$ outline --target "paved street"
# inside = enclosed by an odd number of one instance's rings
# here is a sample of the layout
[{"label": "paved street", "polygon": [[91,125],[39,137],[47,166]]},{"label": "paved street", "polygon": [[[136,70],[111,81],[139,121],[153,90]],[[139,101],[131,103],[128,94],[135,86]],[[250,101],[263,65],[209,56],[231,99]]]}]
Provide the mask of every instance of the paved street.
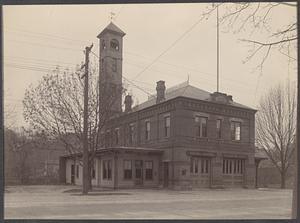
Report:
[{"label": "paved street", "polygon": [[79,188],[74,186],[11,186],[5,188],[5,219],[15,218],[32,219],[249,219],[290,218],[291,214],[292,190],[266,189],[253,190],[247,189],[236,189],[210,190],[206,189],[189,191],[153,190],[136,189],[132,190],[104,191],[97,191],[92,194],[87,196],[83,196],[78,192]]}]

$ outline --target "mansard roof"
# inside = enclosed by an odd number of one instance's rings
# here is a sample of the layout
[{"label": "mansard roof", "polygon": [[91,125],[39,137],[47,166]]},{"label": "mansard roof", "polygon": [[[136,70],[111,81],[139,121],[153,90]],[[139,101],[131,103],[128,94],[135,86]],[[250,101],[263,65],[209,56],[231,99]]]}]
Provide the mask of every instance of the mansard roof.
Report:
[{"label": "mansard roof", "polygon": [[[226,96],[226,94],[214,92],[213,94],[209,92],[193,86],[188,83],[190,82],[183,82],[183,83],[167,89],[165,93],[165,101],[178,97],[183,97],[195,99],[205,101],[209,101],[215,103],[219,103],[215,101],[214,101],[212,96],[216,94],[225,95],[225,97],[232,97],[230,96]],[[148,98],[148,100],[134,107],[133,107],[132,111],[137,111],[152,106],[156,104],[156,95],[153,95]],[[232,106],[245,109],[254,110],[254,109],[236,102],[235,102],[231,99],[227,104],[231,105]]]}]

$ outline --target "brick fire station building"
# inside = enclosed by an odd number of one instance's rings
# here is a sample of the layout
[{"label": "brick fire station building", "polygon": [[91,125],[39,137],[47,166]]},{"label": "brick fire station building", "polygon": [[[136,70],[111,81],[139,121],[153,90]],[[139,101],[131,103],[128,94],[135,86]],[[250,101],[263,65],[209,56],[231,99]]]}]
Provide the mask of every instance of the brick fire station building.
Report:
[{"label": "brick fire station building", "polygon": [[[123,37],[125,33],[111,22],[98,36],[100,43],[100,83],[116,93],[115,103],[112,107],[112,117],[107,123],[102,133],[102,145],[97,150],[92,173],[92,184],[96,186],[115,188],[153,187],[182,188],[207,187],[255,187],[255,181],[256,163],[260,160],[255,158],[255,116],[256,110],[235,102],[231,96],[224,93],[217,92],[211,93],[192,86],[187,82],[166,90],[165,82],[161,80],[156,83],[157,94],[140,105],[132,107],[132,99],[130,95],[125,96],[125,110],[122,112],[122,93],[118,90],[122,83],[122,65]],[[82,168],[79,164],[81,154],[60,157],[61,179],[64,183],[82,184]],[[103,95],[108,94],[108,89]]]}]

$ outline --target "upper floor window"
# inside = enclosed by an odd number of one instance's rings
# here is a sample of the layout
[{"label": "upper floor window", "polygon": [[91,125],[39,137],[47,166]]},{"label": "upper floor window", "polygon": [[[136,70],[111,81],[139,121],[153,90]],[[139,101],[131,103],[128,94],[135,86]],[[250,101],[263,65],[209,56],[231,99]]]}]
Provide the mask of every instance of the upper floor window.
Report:
[{"label": "upper floor window", "polygon": [[117,59],[116,58],[112,58],[112,70],[113,72],[117,72]]},{"label": "upper floor window", "polygon": [[102,57],[100,67],[101,71],[104,71],[104,59]]},{"label": "upper floor window", "polygon": [[150,121],[146,121],[145,124],[145,138],[146,140],[150,140]]},{"label": "upper floor window", "polygon": [[169,137],[170,135],[170,116],[166,116],[168,117],[164,117],[164,135],[165,137]]},{"label": "upper floor window", "polygon": [[116,128],[114,132],[115,134],[115,144],[118,145],[119,144],[120,132],[118,127],[117,130]]},{"label": "upper floor window", "polygon": [[102,40],[101,45],[102,49],[106,49],[106,45],[105,40]]},{"label": "upper floor window", "polygon": [[217,138],[221,138],[222,134],[221,136],[221,128],[222,120],[221,119],[217,119],[216,122],[216,126]]},{"label": "upper floor window", "polygon": [[129,142],[131,145],[134,141],[134,131],[135,127],[134,129],[134,124],[130,124],[129,127]]},{"label": "upper floor window", "polygon": [[205,117],[197,116],[195,117],[196,127],[196,136],[201,137],[207,137],[207,118]]},{"label": "upper floor window", "polygon": [[105,133],[103,132],[100,133],[99,142],[101,147],[104,147],[105,145]]},{"label": "upper floor window", "polygon": [[116,39],[112,39],[110,42],[110,47],[113,49],[118,51],[119,49],[119,43]]},{"label": "upper floor window", "polygon": [[105,147],[107,147],[111,146],[111,137],[109,129],[107,132],[106,130],[105,139]]},{"label": "upper floor window", "polygon": [[241,124],[240,122],[232,121],[231,124],[231,138],[232,140],[236,140],[239,141],[241,137],[240,138],[241,128]]}]

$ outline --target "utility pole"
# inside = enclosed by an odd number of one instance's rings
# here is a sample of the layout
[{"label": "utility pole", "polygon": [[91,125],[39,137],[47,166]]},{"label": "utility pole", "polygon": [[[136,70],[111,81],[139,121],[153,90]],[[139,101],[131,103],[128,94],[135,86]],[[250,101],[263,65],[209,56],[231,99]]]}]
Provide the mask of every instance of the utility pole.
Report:
[{"label": "utility pole", "polygon": [[217,10],[217,92],[219,92],[219,11],[218,6],[219,8],[218,4],[216,8]]},{"label": "utility pole", "polygon": [[83,182],[82,194],[87,194],[89,189],[89,166],[88,168],[89,163],[89,159],[88,138],[88,87],[89,81],[88,77],[89,67],[89,54],[93,46],[93,43],[90,47],[86,47],[85,50],[85,65],[84,63],[85,70],[84,79],[85,77],[84,86],[84,109],[83,138],[83,178],[82,176]]}]

